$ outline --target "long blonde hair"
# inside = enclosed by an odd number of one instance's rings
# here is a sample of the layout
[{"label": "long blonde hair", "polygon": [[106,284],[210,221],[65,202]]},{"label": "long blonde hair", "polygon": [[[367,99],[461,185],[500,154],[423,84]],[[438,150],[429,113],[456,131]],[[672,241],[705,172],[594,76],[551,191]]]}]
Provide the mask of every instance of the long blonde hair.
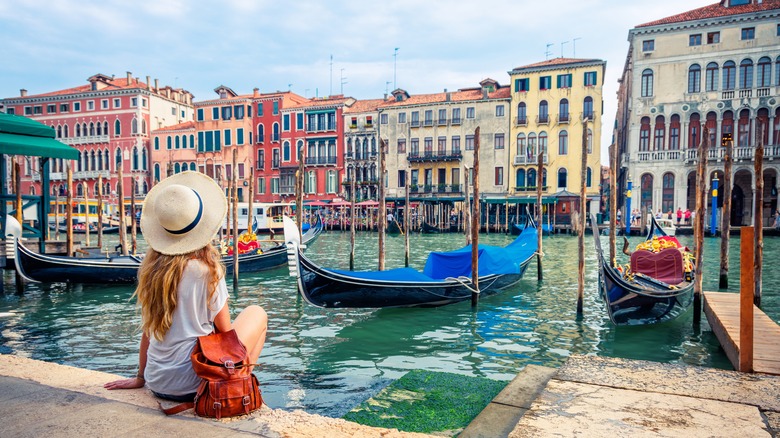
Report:
[{"label": "long blonde hair", "polygon": [[184,269],[190,260],[197,259],[206,265],[208,269],[208,302],[211,303],[219,281],[224,275],[225,271],[220,259],[220,255],[216,248],[209,244],[203,248],[183,255],[168,255],[162,254],[150,248],[142,261],[138,274],[138,285],[134,294],[141,309],[143,333],[161,341],[171,327],[173,315],[177,305],[178,295],[178,288]]}]

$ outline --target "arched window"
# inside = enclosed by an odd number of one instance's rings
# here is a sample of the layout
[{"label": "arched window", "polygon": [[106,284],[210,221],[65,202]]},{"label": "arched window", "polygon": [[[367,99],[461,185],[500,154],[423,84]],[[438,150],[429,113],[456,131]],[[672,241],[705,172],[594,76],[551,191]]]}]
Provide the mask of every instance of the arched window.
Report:
[{"label": "arched window", "polygon": [[722,81],[723,86],[722,88],[724,91],[729,90],[734,90],[736,81],[736,64],[732,61],[726,61],[723,65],[722,71],[723,83]]},{"label": "arched window", "polygon": [[99,137],[100,136],[103,134],[102,126],[102,123],[98,122],[96,126],[96,133]]},{"label": "arched window", "polygon": [[775,114],[774,121],[774,127],[773,144],[776,145],[780,145],[780,107],[778,107]]},{"label": "arched window", "polygon": [[81,135],[81,128],[80,124],[77,123],[75,126],[75,135],[76,137],[80,137]]},{"label": "arched window", "polygon": [[111,170],[110,165],[110,157],[108,148],[106,148],[103,153],[104,154],[105,170]]},{"label": "arched window", "polygon": [[138,120],[135,118],[133,118],[131,122],[131,135],[137,135],[138,133]]},{"label": "arched window", "polygon": [[650,174],[644,174],[641,176],[640,197],[640,209],[644,207],[649,214],[653,211],[653,176]]},{"label": "arched window", "polygon": [[689,120],[689,137],[688,148],[694,149],[699,146],[700,134],[700,115],[697,113],[691,113]]},{"label": "arched window", "polygon": [[517,156],[520,157],[526,155],[530,160],[530,151],[527,150],[526,143],[526,135],[523,133],[518,133],[517,138]]},{"label": "arched window", "polygon": [[517,124],[519,125],[523,125],[527,124],[527,110],[525,102],[521,102],[518,104],[517,113]]},{"label": "arched window", "polygon": [[592,155],[593,151],[593,133],[591,129],[589,128],[587,132],[587,153]]},{"label": "arched window", "polygon": [[102,151],[98,151],[97,154],[97,170],[104,170],[103,167],[103,155]]},{"label": "arched window", "polygon": [[195,148],[195,143],[194,136],[192,133],[189,137],[189,142],[190,148]]},{"label": "arched window", "polygon": [[750,116],[750,112],[748,109],[744,109],[739,113],[738,128],[738,142],[737,146],[741,147],[745,147],[750,146],[750,131],[751,125]]},{"label": "arched window", "polygon": [[79,197],[83,197],[84,195],[83,185],[81,184],[76,184],[76,195]]},{"label": "arched window", "polygon": [[142,130],[142,134],[147,134],[147,124],[145,119],[142,119],[141,122]]},{"label": "arched window", "polygon": [[753,61],[749,59],[745,59],[741,61],[740,66],[739,85],[740,89],[745,89],[752,88],[753,82]]},{"label": "arched window", "polygon": [[82,132],[82,136],[88,136],[88,130],[86,122],[84,123],[83,123],[81,128]]},{"label": "arched window", "polygon": [[537,185],[537,174],[536,169],[530,168],[527,173],[526,187],[536,187]]},{"label": "arched window", "polygon": [[166,148],[169,150],[173,149],[172,148],[172,140],[170,135],[166,137]]},{"label": "arched window", "polygon": [[108,123],[109,122],[105,121],[103,123],[103,135],[104,135],[108,136],[109,134]]},{"label": "arched window", "polygon": [[763,57],[759,59],[757,66],[757,87],[769,87],[771,84],[771,59],[768,57]]},{"label": "arched window", "polygon": [[95,127],[93,122],[90,122],[89,127],[89,136],[95,136]]},{"label": "arched window", "polygon": [[155,137],[154,140],[154,148],[155,150],[159,150],[159,137]]},{"label": "arched window", "polygon": [[[721,135],[729,133],[733,135],[734,131],[734,116],[733,112],[729,110],[724,112],[722,116],[721,131]],[[736,140],[732,136],[732,143]]]},{"label": "arched window", "polygon": [[657,116],[655,121],[654,136],[654,151],[660,151],[664,150],[665,142],[665,119],[663,115]]},{"label": "arched window", "polygon": [[117,137],[121,135],[121,124],[119,119],[116,119],[114,123],[114,135]]},{"label": "arched window", "polygon": [[159,163],[155,163],[154,168],[154,180],[155,182],[159,182],[160,180],[161,172],[160,165]]},{"label": "arched window", "polygon": [[559,137],[558,141],[559,145],[559,149],[558,154],[561,155],[567,155],[568,153],[568,134],[566,130],[561,130],[559,133]]},{"label": "arched window", "polygon": [[57,138],[62,138],[62,127],[63,126],[59,125],[57,127]]},{"label": "arched window", "polygon": [[566,189],[567,185],[567,171],[565,168],[561,168],[558,172],[558,189]]},{"label": "arched window", "polygon": [[696,93],[700,92],[701,76],[701,68],[699,64],[694,64],[689,67],[688,74],[688,93]]},{"label": "arched window", "polygon": [[138,170],[139,168],[139,152],[137,147],[133,147],[132,164],[132,169],[134,170]]},{"label": "arched window", "polygon": [[[776,59],[775,64],[775,85],[780,86],[780,57],[779,55]],[[67,135],[67,125],[66,127],[66,137]]]},{"label": "arched window", "polygon": [[65,124],[64,127],[63,132],[63,136],[64,138],[68,138],[69,136],[69,125]]},{"label": "arched window", "polygon": [[196,164],[195,162],[191,162],[190,165],[190,169],[191,171],[195,171],[196,169]]},{"label": "arched window", "polygon": [[674,174],[670,173],[665,173],[662,178],[662,211],[665,213],[674,210],[674,189],[675,179]]},{"label": "arched window", "polygon": [[142,164],[141,162],[142,168],[143,170],[147,170],[147,161],[148,163],[147,155],[147,151],[145,147],[142,147],[141,151],[142,157]]},{"label": "arched window", "polygon": [[547,100],[542,100],[539,104],[539,123],[545,123],[549,121],[548,104]]},{"label": "arched window", "polygon": [[639,149],[640,152],[649,151],[650,137],[650,118],[645,116],[641,120],[640,130]]},{"label": "arched window", "polygon": [[296,152],[296,156],[298,160],[300,160],[304,157],[302,157],[304,145],[304,144],[303,140],[298,140],[297,145]]},{"label": "arched window", "polygon": [[591,167],[587,167],[586,174],[586,186],[588,187],[592,187],[592,171]]},{"label": "arched window", "polygon": [[769,134],[771,130],[769,123],[769,110],[766,108],[760,108],[757,113],[756,119],[756,123],[755,136],[756,140],[755,144],[758,144],[759,135],[763,136],[762,141],[763,145],[771,144],[769,141],[770,137]]},{"label": "arched window", "polygon": [[91,170],[93,171],[97,169],[96,155],[94,150],[89,154],[90,156],[90,166],[89,170]]},{"label": "arched window", "polygon": [[675,114],[671,117],[670,121],[669,150],[680,150],[680,115]]},{"label": "arched window", "polygon": [[142,185],[142,190],[141,195],[144,195],[148,193],[148,185],[146,181],[144,180],[141,185]]},{"label": "arched window", "polygon": [[526,174],[524,169],[521,168],[516,170],[516,186],[519,187],[524,187],[526,179],[525,181]]},{"label": "arched window", "polygon": [[583,107],[583,116],[589,120],[593,120],[593,101],[592,97],[588,96],[584,98]]},{"label": "arched window", "polygon": [[709,147],[711,148],[718,147],[721,143],[715,139],[717,139],[717,114],[714,112],[709,112],[706,117],[705,127],[707,127],[709,135]]},{"label": "arched window", "polygon": [[273,126],[272,141],[277,142],[279,141],[279,124],[280,123],[274,122]]},{"label": "arched window", "polygon": [[178,135],[174,137],[175,139],[175,149],[180,149],[180,138]]},{"label": "arched window", "polygon": [[283,156],[282,160],[286,162],[291,160],[291,156],[290,143],[289,141],[284,141],[283,146]]},{"label": "arched window", "polygon": [[182,149],[186,149],[187,147],[187,135],[183,135],[181,136],[182,144]]},{"label": "arched window", "polygon": [[538,153],[536,147],[536,134],[532,132],[528,134],[528,145],[527,147],[529,152],[529,156],[534,156]]},{"label": "arched window", "polygon": [[559,121],[568,121],[569,119],[569,104],[568,99],[564,98],[560,100],[559,107]]},{"label": "arched window", "polygon": [[259,143],[264,143],[265,139],[264,138],[264,125],[262,124],[258,124],[257,127],[257,140],[255,140]]},{"label": "arched window", "polygon": [[538,142],[539,152],[544,153],[542,154],[547,154],[547,134],[545,131],[541,131],[543,132],[540,132],[538,138]]},{"label": "arched window", "polygon": [[641,81],[641,97],[649,97],[653,96],[653,71],[650,69],[646,69],[642,72]]}]

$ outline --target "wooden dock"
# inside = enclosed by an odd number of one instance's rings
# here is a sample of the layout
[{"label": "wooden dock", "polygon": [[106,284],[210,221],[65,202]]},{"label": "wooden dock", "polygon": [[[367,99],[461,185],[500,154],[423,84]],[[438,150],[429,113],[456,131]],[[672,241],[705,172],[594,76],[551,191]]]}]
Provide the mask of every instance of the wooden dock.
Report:
[{"label": "wooden dock", "polygon": [[[704,292],[704,312],[712,329],[735,369],[739,369],[740,331],[740,293]],[[753,357],[753,372],[780,375],[780,326],[771,319],[761,310],[754,306],[753,311],[754,334]]]}]

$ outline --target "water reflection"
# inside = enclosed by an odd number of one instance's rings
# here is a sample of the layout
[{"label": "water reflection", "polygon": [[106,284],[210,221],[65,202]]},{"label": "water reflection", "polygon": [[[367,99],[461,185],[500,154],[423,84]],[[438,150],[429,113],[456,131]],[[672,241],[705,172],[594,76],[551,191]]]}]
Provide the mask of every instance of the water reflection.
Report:
[{"label": "water reflection", "polygon": [[[529,269],[526,278],[509,290],[482,299],[475,312],[467,302],[433,309],[335,310],[318,309],[307,304],[295,293],[295,285],[285,266],[262,274],[241,276],[238,290],[230,295],[233,313],[250,304],[261,304],[269,314],[269,331],[258,374],[267,403],[274,408],[299,409],[337,417],[411,369],[445,371],[509,381],[528,363],[558,367],[572,354],[590,354],[731,368],[706,323],[694,333],[691,312],[672,322],[650,327],[612,327],[596,290],[597,272],[590,239],[586,243],[586,283],[583,318],[576,318],[576,237],[545,237],[545,281],[537,282],[535,266]],[[139,315],[131,299],[132,286],[31,285],[22,296],[11,293],[0,295],[0,313],[13,312],[13,316],[0,318],[0,351],[81,367],[129,375],[136,370]],[[313,259],[328,266],[348,268],[349,233],[326,233],[307,250]],[[463,235],[415,235],[412,240],[411,266],[421,267],[429,249],[454,249],[463,245]],[[376,268],[376,235],[359,232],[356,259],[359,270]],[[387,268],[403,266],[403,238],[388,238]],[[770,286],[765,287],[764,307],[776,321],[780,315],[779,292]],[[705,289],[717,288],[717,259],[708,260]],[[505,244],[512,237],[493,233],[480,239],[482,243]],[[707,240],[704,255],[717,258],[719,240]],[[766,254],[778,253],[780,239],[765,240]],[[765,271],[765,285],[778,284],[778,270]],[[732,271],[738,271],[738,249],[732,248]],[[5,291],[13,291],[13,276],[4,275]],[[731,284],[739,285],[735,274]],[[767,255],[764,260],[777,260]]]}]

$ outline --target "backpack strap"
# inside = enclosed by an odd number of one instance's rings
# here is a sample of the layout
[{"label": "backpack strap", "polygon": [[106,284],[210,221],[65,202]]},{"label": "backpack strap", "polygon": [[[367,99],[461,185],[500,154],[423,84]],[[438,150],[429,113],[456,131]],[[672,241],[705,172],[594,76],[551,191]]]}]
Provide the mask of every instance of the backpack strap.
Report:
[{"label": "backpack strap", "polygon": [[194,402],[187,402],[176,405],[169,408],[163,408],[162,404],[158,400],[158,406],[161,411],[167,416],[174,415],[187,410],[194,408]]}]

